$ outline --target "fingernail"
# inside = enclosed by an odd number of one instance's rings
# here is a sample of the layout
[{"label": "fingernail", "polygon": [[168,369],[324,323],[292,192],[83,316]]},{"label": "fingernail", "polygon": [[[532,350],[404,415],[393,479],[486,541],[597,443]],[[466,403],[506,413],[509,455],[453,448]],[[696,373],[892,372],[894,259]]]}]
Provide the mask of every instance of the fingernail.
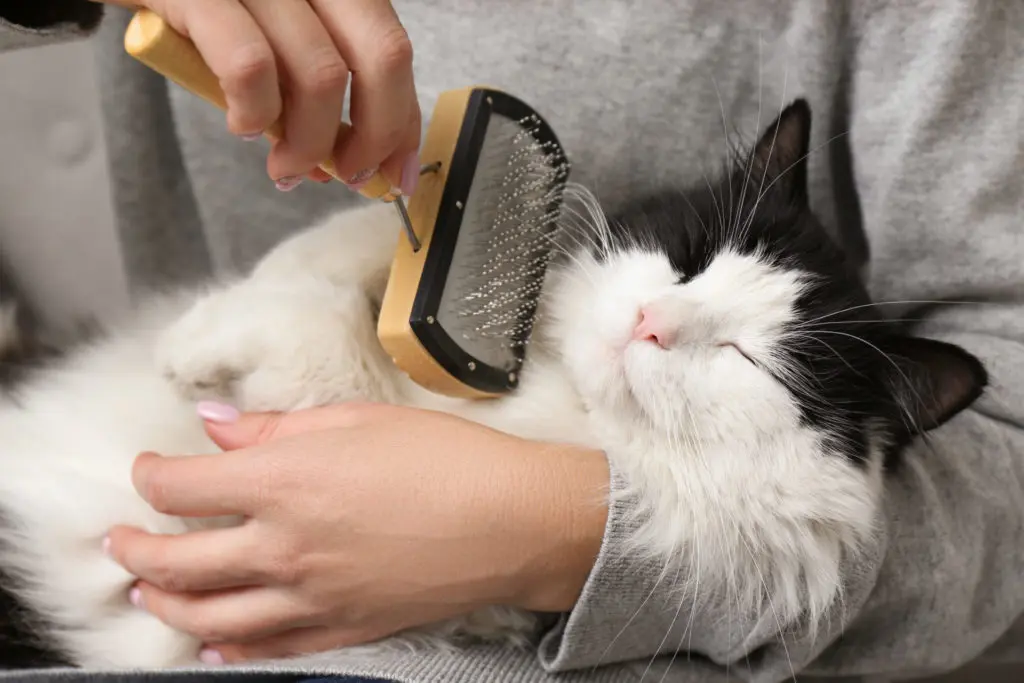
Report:
[{"label": "fingernail", "polygon": [[345,183],[350,189],[358,191],[360,189],[365,186],[378,170],[374,168],[372,169],[365,169],[355,174]]},{"label": "fingernail", "polygon": [[257,140],[261,138],[263,134],[262,132],[255,132],[257,133],[242,134],[238,137],[246,141],[253,141]]},{"label": "fingernail", "polygon": [[111,543],[109,536],[105,536],[102,540],[102,552],[107,555],[110,555],[110,551]]},{"label": "fingernail", "polygon": [[240,414],[237,409],[229,405],[211,401],[202,401],[197,404],[196,409],[199,416],[203,419],[211,422],[223,424],[230,424],[238,421]]},{"label": "fingernail", "polygon": [[400,186],[403,195],[410,196],[414,193],[420,176],[421,165],[418,153],[412,153],[406,160],[403,165]]},{"label": "fingernail", "polygon": [[284,192],[290,191],[296,188],[303,180],[301,176],[286,176],[275,181],[275,185],[278,190]]},{"label": "fingernail", "polygon": [[217,651],[213,649],[205,648],[199,652],[199,660],[204,663],[210,665],[222,665],[224,662],[223,656]]},{"label": "fingernail", "polygon": [[128,598],[131,604],[135,606],[136,608],[143,609],[143,601],[141,591],[138,587],[134,587],[129,590]]}]

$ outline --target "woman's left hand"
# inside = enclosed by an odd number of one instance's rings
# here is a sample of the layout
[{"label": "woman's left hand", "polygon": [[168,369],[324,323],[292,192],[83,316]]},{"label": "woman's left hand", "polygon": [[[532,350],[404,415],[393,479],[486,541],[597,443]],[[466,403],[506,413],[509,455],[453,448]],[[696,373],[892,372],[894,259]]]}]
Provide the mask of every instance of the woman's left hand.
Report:
[{"label": "woman's left hand", "polygon": [[132,474],[136,490],[160,513],[190,517],[240,515],[245,521],[240,526],[158,536],[130,527],[113,528],[104,544],[113,558],[140,579],[131,593],[132,601],[166,623],[208,643],[200,658],[210,663],[303,654],[372,641],[404,629],[454,617],[488,605],[507,605],[535,611],[566,611],[574,604],[600,548],[607,512],[608,467],[603,453],[524,440],[445,414],[378,404],[348,404],[287,414],[238,414],[226,407],[204,405],[207,432],[226,453],[184,457],[138,456]]}]

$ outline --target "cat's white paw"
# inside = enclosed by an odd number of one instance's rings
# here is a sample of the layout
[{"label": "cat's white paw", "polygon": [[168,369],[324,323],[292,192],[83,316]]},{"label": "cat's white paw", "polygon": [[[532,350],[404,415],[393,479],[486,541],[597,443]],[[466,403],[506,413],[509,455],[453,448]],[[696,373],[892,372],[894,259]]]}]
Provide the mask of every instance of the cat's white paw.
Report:
[{"label": "cat's white paw", "polygon": [[246,297],[241,284],[207,294],[198,300],[162,334],[158,341],[156,351],[158,367],[183,397],[192,400],[214,398],[228,400],[233,398],[235,385],[238,379],[251,372],[255,367],[259,350],[258,340],[252,338],[251,321],[237,315]]},{"label": "cat's white paw", "polygon": [[354,399],[387,401],[395,399],[395,370],[376,340],[374,314],[367,296],[357,286],[338,286],[324,280],[300,275],[289,281],[247,280],[201,298],[161,336],[157,350],[157,362],[162,372],[188,400],[214,399],[232,402],[241,409],[259,411],[290,410]]}]

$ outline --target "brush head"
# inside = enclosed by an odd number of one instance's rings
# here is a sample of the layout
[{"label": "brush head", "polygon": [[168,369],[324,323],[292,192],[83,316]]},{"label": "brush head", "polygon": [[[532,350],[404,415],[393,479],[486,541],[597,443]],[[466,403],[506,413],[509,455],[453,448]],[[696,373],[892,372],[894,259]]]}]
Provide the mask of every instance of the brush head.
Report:
[{"label": "brush head", "polygon": [[[392,353],[392,357],[416,382],[442,394],[476,397],[502,395],[517,387],[548,263],[553,256],[563,194],[571,168],[561,144],[541,116],[519,99],[493,89],[475,88],[464,91],[462,115],[448,162],[429,156],[434,122],[445,102],[438,103],[421,159],[426,164],[441,162],[442,188],[422,182],[409,207],[417,233],[429,232],[412,300],[405,305],[407,326],[401,333],[413,336],[418,347],[439,367],[429,367]],[[385,321],[394,311],[385,312],[396,281],[405,279],[397,269],[413,267],[412,262],[397,255],[378,331],[385,348],[392,352]],[[423,206],[418,200],[428,201],[433,193],[437,206],[432,227],[421,224]],[[400,253],[409,245],[399,244]]]}]

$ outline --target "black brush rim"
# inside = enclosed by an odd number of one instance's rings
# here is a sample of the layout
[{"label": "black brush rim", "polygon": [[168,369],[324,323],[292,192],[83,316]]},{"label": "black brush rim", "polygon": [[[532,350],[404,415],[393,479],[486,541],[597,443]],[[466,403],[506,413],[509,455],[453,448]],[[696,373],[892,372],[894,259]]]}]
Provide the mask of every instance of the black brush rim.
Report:
[{"label": "black brush rim", "polygon": [[[464,215],[464,211],[490,119],[494,115],[500,115],[515,121],[531,116],[536,117],[536,129],[532,135],[538,142],[551,144],[561,158],[554,163],[568,163],[565,152],[551,127],[536,111],[524,102],[504,92],[482,88],[471,92],[457,144],[452,159],[420,281],[409,318],[410,327],[426,351],[456,380],[476,390],[490,394],[510,393],[518,384],[519,372],[525,358],[526,344],[517,344],[513,350],[517,363],[512,370],[491,365],[468,353],[453,339],[438,320],[438,313]],[[557,211],[562,201],[560,196],[553,199],[551,209]],[[523,337],[533,333],[528,325]]]}]

